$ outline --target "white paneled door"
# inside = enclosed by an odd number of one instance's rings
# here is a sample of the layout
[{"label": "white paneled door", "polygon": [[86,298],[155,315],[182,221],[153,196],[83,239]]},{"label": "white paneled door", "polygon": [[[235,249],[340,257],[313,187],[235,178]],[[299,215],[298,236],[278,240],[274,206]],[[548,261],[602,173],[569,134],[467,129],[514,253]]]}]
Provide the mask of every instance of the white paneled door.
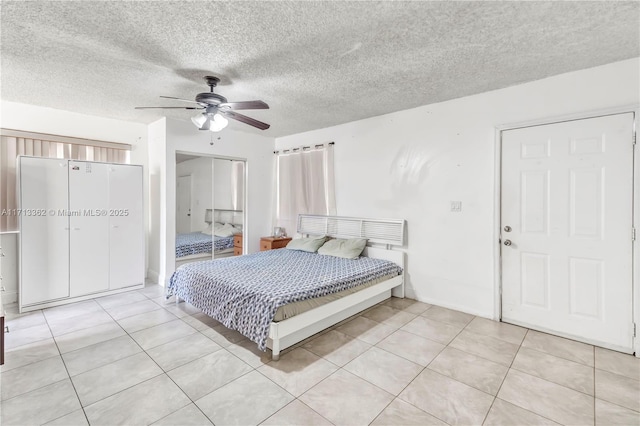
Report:
[{"label": "white paneled door", "polygon": [[177,233],[187,233],[191,232],[191,175],[187,176],[182,176],[177,178],[176,193],[176,221],[177,219],[176,230]]},{"label": "white paneled door", "polygon": [[632,306],[633,114],[627,113],[510,130],[502,132],[501,232],[502,278],[502,320],[631,353],[633,340]]}]

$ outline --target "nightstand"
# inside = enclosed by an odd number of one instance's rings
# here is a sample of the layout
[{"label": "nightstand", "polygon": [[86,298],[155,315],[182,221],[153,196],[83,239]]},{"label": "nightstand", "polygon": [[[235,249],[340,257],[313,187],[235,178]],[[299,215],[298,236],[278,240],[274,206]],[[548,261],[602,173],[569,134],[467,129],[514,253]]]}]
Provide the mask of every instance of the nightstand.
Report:
[{"label": "nightstand", "polygon": [[243,235],[241,234],[236,234],[238,235],[234,235],[234,256],[238,256],[243,254]]},{"label": "nightstand", "polygon": [[292,237],[262,237],[260,240],[260,251],[264,251],[283,248],[291,241]]}]

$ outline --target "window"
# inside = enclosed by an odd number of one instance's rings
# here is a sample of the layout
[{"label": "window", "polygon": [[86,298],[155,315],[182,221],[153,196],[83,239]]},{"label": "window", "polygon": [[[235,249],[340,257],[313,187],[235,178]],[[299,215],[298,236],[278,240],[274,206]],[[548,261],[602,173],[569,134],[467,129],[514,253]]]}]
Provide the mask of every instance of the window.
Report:
[{"label": "window", "polygon": [[129,164],[131,145],[83,139],[5,129],[0,129],[0,231],[13,231],[18,229],[18,216],[10,212],[17,208],[16,177],[17,156],[22,155],[40,157],[56,158]]},{"label": "window", "polygon": [[284,227],[288,235],[293,235],[297,228],[297,218],[299,214],[336,215],[335,200],[335,191],[333,165],[333,143],[312,146],[277,152],[276,174],[277,174],[276,226]]}]

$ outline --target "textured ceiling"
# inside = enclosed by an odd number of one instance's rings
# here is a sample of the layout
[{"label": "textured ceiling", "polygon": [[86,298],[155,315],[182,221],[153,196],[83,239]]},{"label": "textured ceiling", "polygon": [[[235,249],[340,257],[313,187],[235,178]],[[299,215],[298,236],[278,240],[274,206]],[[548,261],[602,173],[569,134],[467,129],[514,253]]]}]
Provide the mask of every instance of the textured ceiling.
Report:
[{"label": "textured ceiling", "polygon": [[[4,0],[1,5],[1,93],[2,99],[101,116],[148,123],[163,115],[188,119],[194,111],[171,110],[136,111],[133,106],[186,105],[179,102],[159,99],[159,94],[193,99],[197,93],[208,90],[201,78],[208,73],[219,76],[223,81],[216,91],[233,101],[260,99],[270,104],[271,110],[245,112],[272,125],[265,135],[282,136],[482,92],[633,57],[640,56],[640,2],[626,2],[225,2],[69,1],[13,2]],[[230,125],[237,130],[250,130],[248,126],[235,122]]]}]

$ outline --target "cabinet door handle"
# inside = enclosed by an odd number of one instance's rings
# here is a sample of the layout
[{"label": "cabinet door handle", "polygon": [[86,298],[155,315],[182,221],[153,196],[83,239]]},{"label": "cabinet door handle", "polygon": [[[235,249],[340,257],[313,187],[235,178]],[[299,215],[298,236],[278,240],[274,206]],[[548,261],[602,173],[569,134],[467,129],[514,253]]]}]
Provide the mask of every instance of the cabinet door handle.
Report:
[{"label": "cabinet door handle", "polygon": [[9,327],[7,324],[4,329],[5,333],[9,333]]},{"label": "cabinet door handle", "polygon": [[0,252],[0,257],[5,257],[5,254],[2,252]]}]

